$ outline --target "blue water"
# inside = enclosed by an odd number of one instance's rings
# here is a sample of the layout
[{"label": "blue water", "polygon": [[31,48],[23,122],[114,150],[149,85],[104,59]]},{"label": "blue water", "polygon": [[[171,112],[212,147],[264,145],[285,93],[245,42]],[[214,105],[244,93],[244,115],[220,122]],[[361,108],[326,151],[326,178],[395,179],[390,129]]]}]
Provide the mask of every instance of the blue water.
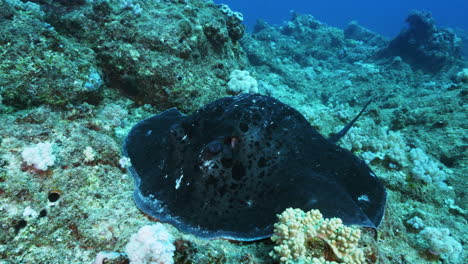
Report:
[{"label": "blue water", "polygon": [[460,28],[468,31],[468,0],[399,0],[389,1],[367,0],[324,0],[320,1],[308,0],[289,0],[285,1],[265,0],[213,0],[217,3],[224,3],[230,6],[234,10],[243,13],[245,23],[251,30],[257,19],[263,19],[272,24],[280,24],[284,21],[290,18],[289,10],[295,10],[296,12],[310,14],[321,21],[332,26],[343,28],[351,21],[355,20],[367,28],[388,37],[392,37],[399,33],[405,25],[404,21],[408,14],[413,10],[424,10],[432,12],[438,26]]}]

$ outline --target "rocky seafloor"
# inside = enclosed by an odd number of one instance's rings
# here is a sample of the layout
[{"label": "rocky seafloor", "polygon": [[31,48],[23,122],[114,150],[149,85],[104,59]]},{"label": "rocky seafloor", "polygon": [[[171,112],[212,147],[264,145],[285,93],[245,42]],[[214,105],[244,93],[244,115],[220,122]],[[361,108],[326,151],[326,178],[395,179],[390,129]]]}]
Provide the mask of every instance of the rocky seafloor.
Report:
[{"label": "rocky seafloor", "polygon": [[[122,141],[130,128],[139,121],[173,106],[188,114],[207,103],[233,93],[229,86],[231,72],[238,70],[248,71],[256,84],[256,92],[274,97],[294,107],[323,135],[327,136],[338,131],[355,116],[366,102],[372,99],[369,108],[340,143],[365,160],[387,187],[388,199],[384,219],[376,233],[365,229],[359,246],[365,249],[366,263],[465,263],[468,234],[467,217],[467,124],[468,66],[462,54],[467,33],[437,27],[430,14],[423,12],[408,14],[408,27],[393,39],[387,39],[352,22],[344,30],[328,26],[309,15],[292,13],[291,20],[278,27],[259,21],[252,32],[246,32],[240,14],[208,1],[98,0],[92,1],[0,0],[0,263],[92,263],[100,251],[124,253],[130,237],[141,227],[155,223],[135,206],[132,197],[134,183],[121,164]],[[255,242],[238,242],[218,239],[208,240],[180,232],[170,225],[164,225],[174,237],[174,263],[281,263],[269,255],[275,245],[268,239]],[[338,261],[322,249],[323,257]],[[114,263],[128,263],[124,255]]]}]

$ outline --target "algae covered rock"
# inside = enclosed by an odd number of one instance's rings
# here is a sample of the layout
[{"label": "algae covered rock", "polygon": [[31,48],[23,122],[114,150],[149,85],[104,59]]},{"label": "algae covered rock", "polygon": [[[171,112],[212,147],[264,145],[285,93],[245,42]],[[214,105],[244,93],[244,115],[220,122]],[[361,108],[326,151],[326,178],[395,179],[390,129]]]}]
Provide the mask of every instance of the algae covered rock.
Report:
[{"label": "algae covered rock", "polygon": [[94,103],[100,100],[102,86],[118,89],[138,103],[149,103],[162,108],[176,106],[180,109],[189,111],[225,94],[225,86],[232,70],[245,68],[246,60],[238,41],[244,34],[241,14],[205,1],[150,1],[144,0],[126,1],[108,0],[88,1],[55,1],[47,0],[24,3],[14,0],[3,3],[0,22],[2,33],[0,40],[2,55],[0,89],[5,104],[21,107],[41,104],[64,105],[68,103],[77,104],[84,102]]},{"label": "algae covered rock", "polygon": [[56,29],[45,21],[45,14],[37,3],[13,1],[1,1],[0,6],[1,11],[0,18],[0,51],[2,59],[0,63],[0,92],[4,104],[22,108],[33,105],[46,104],[63,106],[69,103],[80,103],[84,101],[95,102],[99,100],[100,90],[102,83],[101,74],[95,63],[95,54],[93,50],[85,46],[77,45],[74,41],[61,36]]},{"label": "algae covered rock", "polygon": [[413,67],[427,72],[434,73],[462,64],[462,55],[461,57],[462,42],[460,38],[451,31],[446,29],[436,27],[432,14],[428,12],[415,11],[408,16],[406,20],[409,26],[390,42],[388,48],[383,50],[384,56],[399,56]]},{"label": "algae covered rock", "polygon": [[215,98],[225,94],[225,87],[230,71],[244,67],[246,61],[244,53],[237,42],[242,35],[244,27],[239,19],[212,3],[205,1],[149,1],[145,0],[125,1],[107,1],[97,0],[72,9],[59,6],[52,8],[54,1],[46,1],[49,9],[54,11],[48,14],[48,21],[61,32],[91,47],[96,52],[98,65],[104,74],[105,82],[109,87],[119,89],[138,103],[148,103],[164,108],[176,106],[183,110],[192,110]]},{"label": "algae covered rock", "polygon": [[366,28],[360,25],[355,21],[351,21],[347,26],[344,31],[345,37],[348,39],[353,39],[355,40],[364,42],[364,43],[376,46],[381,46],[387,44],[387,40],[382,36],[374,32],[373,32]]}]

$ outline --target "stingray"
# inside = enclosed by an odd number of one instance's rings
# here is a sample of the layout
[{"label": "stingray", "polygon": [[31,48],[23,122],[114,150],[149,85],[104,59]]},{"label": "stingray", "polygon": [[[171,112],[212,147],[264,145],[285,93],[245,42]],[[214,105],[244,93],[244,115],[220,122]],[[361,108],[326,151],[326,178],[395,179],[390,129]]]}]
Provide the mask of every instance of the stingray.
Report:
[{"label": "stingray", "polygon": [[223,98],[206,105],[190,115],[185,115],[173,108],[140,122],[134,126],[126,137],[123,148],[124,156],[130,159],[129,171],[135,181],[134,199],[137,207],[147,214],[163,222],[168,222],[180,230],[205,238],[223,238],[244,241],[252,241],[272,236],[276,215],[291,207],[304,210],[319,209],[325,218],[338,217],[346,224],[377,228],[383,217],[386,198],[386,192],[381,182],[361,158],[335,144],[350,128],[364,110],[339,133],[327,139],[316,131],[297,110],[271,97],[257,94],[243,94],[233,97]]}]

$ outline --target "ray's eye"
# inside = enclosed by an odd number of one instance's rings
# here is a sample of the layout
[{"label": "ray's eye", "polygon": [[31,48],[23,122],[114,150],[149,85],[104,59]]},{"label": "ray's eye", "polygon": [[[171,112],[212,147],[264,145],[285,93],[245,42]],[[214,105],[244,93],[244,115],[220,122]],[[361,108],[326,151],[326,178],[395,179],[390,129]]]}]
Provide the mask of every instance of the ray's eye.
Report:
[{"label": "ray's eye", "polygon": [[215,140],[208,143],[207,148],[207,150],[209,153],[214,155],[218,153],[222,150],[222,143],[217,140]]}]

